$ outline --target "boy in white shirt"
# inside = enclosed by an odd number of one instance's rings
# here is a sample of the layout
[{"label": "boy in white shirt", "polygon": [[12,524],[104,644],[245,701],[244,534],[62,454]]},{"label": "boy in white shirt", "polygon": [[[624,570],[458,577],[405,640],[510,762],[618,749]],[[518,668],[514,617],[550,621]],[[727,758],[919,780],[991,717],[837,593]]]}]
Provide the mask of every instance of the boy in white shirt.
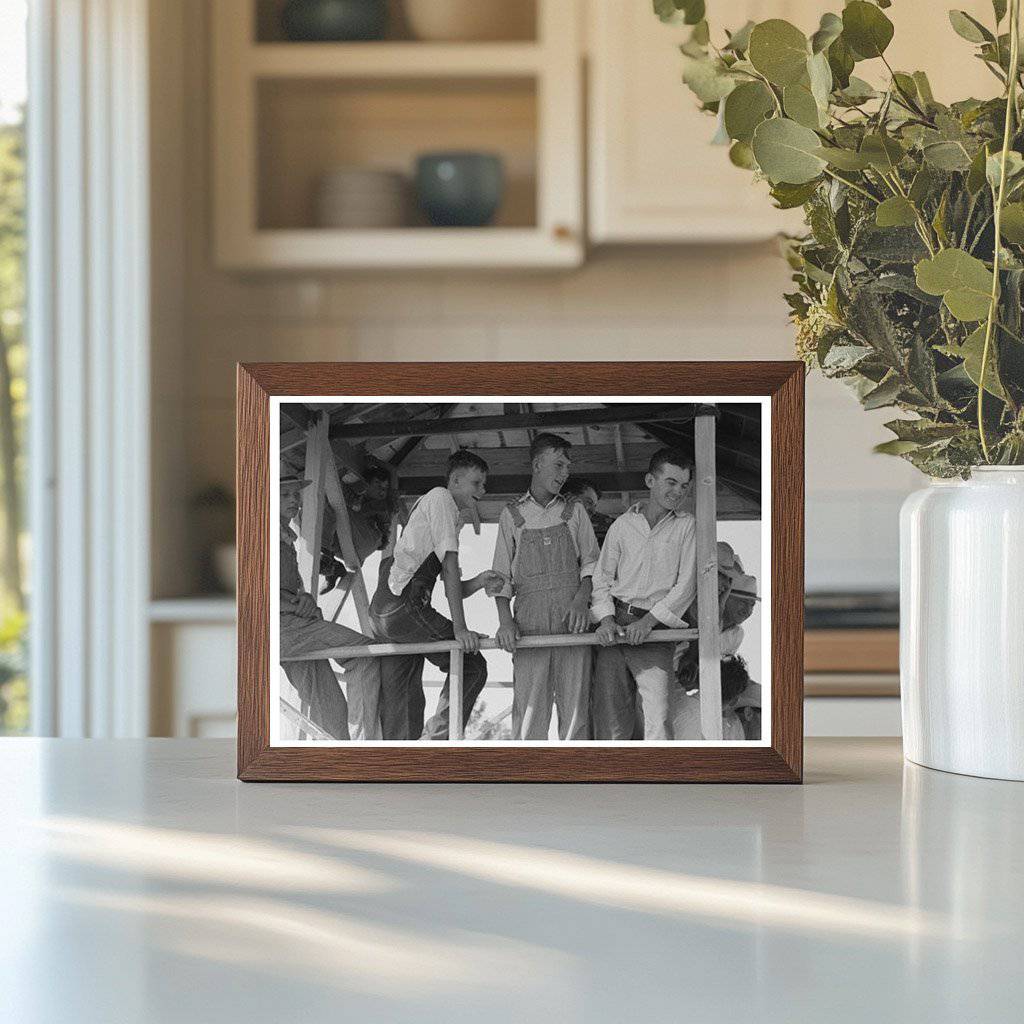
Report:
[{"label": "boy in white shirt", "polygon": [[[435,487],[416,502],[391,556],[381,560],[378,587],[369,608],[378,639],[399,643],[457,639],[464,651],[463,724],[467,721],[486,680],[486,662],[479,650],[479,635],[466,627],[462,600],[501,577],[489,570],[463,582],[458,557],[458,534],[462,523],[460,513],[468,512],[484,495],[488,464],[473,452],[463,449],[452,454],[448,461],[447,487]],[[384,740],[448,739],[449,680],[447,674],[436,713],[423,728],[425,701],[422,678],[425,657],[447,673],[450,655],[446,652],[434,655],[394,655],[381,658],[381,726]],[[439,574],[443,580],[451,616],[450,620],[430,605],[432,591]]]},{"label": "boy in white shirt", "polygon": [[674,643],[643,644],[654,627],[684,628],[682,616],[696,595],[696,524],[693,516],[681,510],[692,480],[692,461],[681,452],[666,448],[653,454],[646,478],[650,496],[618,517],[608,531],[593,578],[592,617],[600,623],[596,636],[602,644],[596,655],[592,706],[595,739],[632,740],[638,710],[642,712],[645,740],[673,739],[669,702],[670,686],[674,681]]}]

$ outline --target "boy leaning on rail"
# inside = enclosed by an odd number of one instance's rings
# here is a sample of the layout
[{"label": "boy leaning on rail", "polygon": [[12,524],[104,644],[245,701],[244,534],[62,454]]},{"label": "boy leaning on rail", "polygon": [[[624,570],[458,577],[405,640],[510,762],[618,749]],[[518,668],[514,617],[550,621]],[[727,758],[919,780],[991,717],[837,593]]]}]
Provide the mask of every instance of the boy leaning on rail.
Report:
[{"label": "boy leaning on rail", "polygon": [[[490,584],[493,588],[503,582],[489,569],[466,581],[461,578],[458,535],[465,516],[475,513],[476,504],[484,495],[488,464],[473,452],[462,449],[449,456],[446,486],[433,488],[416,502],[390,556],[381,560],[377,589],[369,607],[377,639],[401,644],[457,639],[464,652],[463,725],[467,720],[487,678],[486,662],[479,650],[479,635],[466,627],[463,600]],[[381,721],[384,740],[421,739],[442,740],[449,739],[449,653],[394,655],[381,658]],[[422,677],[425,657],[447,673],[435,715],[424,725],[425,700]],[[431,605],[431,595],[438,576],[442,577],[451,617],[450,621]]]},{"label": "boy leaning on rail", "polygon": [[[520,636],[586,632],[588,628],[592,575],[600,552],[584,504],[560,493],[570,474],[569,441],[554,434],[541,433],[531,443],[531,480],[529,490],[501,512],[492,568],[509,582],[495,595],[500,623],[496,638],[500,646],[513,654],[512,739],[517,740],[547,740],[553,707],[557,708],[559,739],[588,739],[592,653],[588,647],[516,648]],[[514,614],[510,603],[515,594]]]},{"label": "boy leaning on rail", "polygon": [[693,461],[681,451],[665,448],[652,455],[645,481],[650,493],[646,501],[636,503],[616,519],[607,533],[594,574],[592,616],[599,624],[592,704],[595,739],[632,740],[638,713],[642,714],[645,740],[673,739],[670,706],[670,686],[674,684],[674,643],[643,643],[655,627],[686,628],[682,616],[696,596],[696,522],[692,515],[682,510],[691,484]]}]

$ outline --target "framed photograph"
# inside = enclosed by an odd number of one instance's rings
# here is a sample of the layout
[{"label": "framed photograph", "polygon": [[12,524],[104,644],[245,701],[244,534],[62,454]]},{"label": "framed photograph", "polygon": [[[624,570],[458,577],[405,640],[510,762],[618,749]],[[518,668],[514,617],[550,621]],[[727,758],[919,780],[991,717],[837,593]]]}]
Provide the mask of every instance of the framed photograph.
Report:
[{"label": "framed photograph", "polygon": [[800,782],[802,771],[803,529],[803,365],[794,362],[482,363],[243,364],[238,367],[238,775],[242,780]]}]

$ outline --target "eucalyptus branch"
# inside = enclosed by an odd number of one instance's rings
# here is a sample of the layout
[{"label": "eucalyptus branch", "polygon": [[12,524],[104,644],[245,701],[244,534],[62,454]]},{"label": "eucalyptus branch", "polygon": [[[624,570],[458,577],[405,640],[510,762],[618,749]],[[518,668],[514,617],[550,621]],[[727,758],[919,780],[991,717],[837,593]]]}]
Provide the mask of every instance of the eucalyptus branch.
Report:
[{"label": "eucalyptus branch", "polygon": [[836,181],[853,189],[868,198],[871,202],[876,204],[880,201],[878,197],[872,194],[865,189],[854,182],[848,180],[837,175],[826,167],[822,172]]},{"label": "eucalyptus branch", "polygon": [[1002,148],[1000,156],[1000,174],[994,209],[994,244],[992,281],[989,311],[986,323],[978,385],[978,421],[980,441],[985,461],[991,464],[991,457],[984,422],[984,388],[994,325],[997,318],[999,291],[999,279],[1001,248],[1001,216],[1005,198],[1007,162],[1011,144],[1011,130],[1016,111],[1016,90],[1018,82],[1019,52],[1019,26],[1020,0],[1010,0],[1009,21],[1010,49],[1009,67]]}]

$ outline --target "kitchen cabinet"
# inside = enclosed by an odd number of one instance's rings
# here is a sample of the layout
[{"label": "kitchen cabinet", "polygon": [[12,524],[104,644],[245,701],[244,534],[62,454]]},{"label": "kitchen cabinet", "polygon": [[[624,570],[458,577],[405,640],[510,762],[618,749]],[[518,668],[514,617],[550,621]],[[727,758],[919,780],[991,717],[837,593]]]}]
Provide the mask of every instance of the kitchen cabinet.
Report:
[{"label": "kitchen cabinet", "polygon": [[[700,111],[690,91],[682,83],[678,46],[690,34],[687,26],[661,24],[646,0],[588,0],[588,207],[590,240],[596,243],[661,242],[695,243],[757,240],[802,228],[801,211],[778,211],[769,203],[766,184],[753,182],[751,174],[730,164],[725,147],[709,145],[716,129],[715,120]],[[973,56],[972,46],[954,34],[944,11],[925,4],[901,3],[886,10],[897,29],[888,56],[894,67],[928,71],[937,99],[992,96],[998,84]],[[727,4],[709,5],[714,33],[774,17],[790,20],[809,35],[817,27],[822,11],[841,10],[842,4],[805,0],[736,0]],[[987,24],[993,19],[989,0],[973,0],[960,6]],[[871,80],[887,74],[879,61],[858,64],[858,74]]]},{"label": "kitchen cabinet", "polygon": [[[582,91],[579,0],[536,0],[533,38],[483,42],[419,42],[407,34],[370,42],[298,42],[283,40],[273,0],[220,0],[212,6],[212,109],[214,253],[217,266],[233,269],[282,269],[372,267],[550,267],[578,265],[583,255],[582,166]],[[431,227],[412,202],[403,227],[323,227],[315,215],[315,193],[327,176],[339,169],[400,172],[410,180],[418,154],[462,150],[497,153],[504,164],[506,188],[494,223],[482,228]]]}]

